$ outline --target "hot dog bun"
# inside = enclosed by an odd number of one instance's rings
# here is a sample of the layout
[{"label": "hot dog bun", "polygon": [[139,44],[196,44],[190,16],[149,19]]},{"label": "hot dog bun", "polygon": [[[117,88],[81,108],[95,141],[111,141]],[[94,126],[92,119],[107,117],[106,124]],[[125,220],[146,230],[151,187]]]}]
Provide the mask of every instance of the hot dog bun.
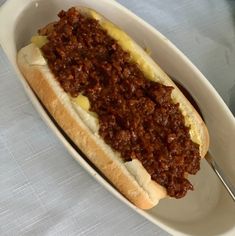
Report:
[{"label": "hot dog bun", "polygon": [[[19,51],[17,60],[19,68],[30,85],[50,113],[59,125],[89,159],[107,178],[117,189],[133,203],[140,208],[144,209],[148,209],[154,206],[163,198],[167,196],[166,189],[151,179],[151,177],[142,165],[137,159],[124,163],[121,159],[119,154],[113,150],[102,140],[97,131],[96,121],[85,111],[71,100],[68,94],[64,91],[51,72],[39,48],[35,44],[30,44]],[[175,88],[172,93],[172,98],[174,102],[178,102],[187,126],[190,126],[190,134],[192,141],[200,145],[200,156],[204,157],[208,149],[209,143],[209,137],[207,129],[201,118],[192,106],[172,81],[146,53],[143,49],[139,46],[125,33],[102,16],[93,10],[82,7],[77,7],[82,13],[99,21],[100,25],[106,30],[110,36],[117,40],[120,45],[132,55],[139,67],[146,75],[157,82],[167,85],[173,86]]]}]

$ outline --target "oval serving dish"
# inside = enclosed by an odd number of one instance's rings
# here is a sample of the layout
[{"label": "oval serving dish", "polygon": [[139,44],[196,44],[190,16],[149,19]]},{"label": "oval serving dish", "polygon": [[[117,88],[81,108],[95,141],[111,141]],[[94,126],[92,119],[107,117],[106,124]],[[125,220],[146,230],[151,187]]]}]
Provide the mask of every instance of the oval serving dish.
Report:
[{"label": "oval serving dish", "polygon": [[201,171],[191,179],[195,187],[195,191],[191,192],[184,198],[179,200],[171,199],[162,200],[157,206],[150,210],[146,211],[138,209],[127,200],[102,177],[77,151],[60,131],[52,120],[48,115],[20,73],[16,63],[16,57],[17,51],[28,43],[31,36],[35,33],[37,29],[51,21],[56,20],[56,14],[62,9],[67,9],[72,6],[81,5],[95,9],[124,30],[142,46],[147,46],[151,51],[151,56],[168,74],[174,78],[188,90],[199,106],[209,130],[211,140],[210,151],[222,168],[234,183],[235,181],[235,158],[234,160],[235,147],[234,143],[235,137],[235,120],[232,114],[213,87],[192,63],[166,38],[155,29],[125,8],[113,0],[71,0],[65,1],[53,0],[49,1],[43,0],[39,1],[23,0],[9,0],[0,8],[0,41],[2,47],[16,71],[21,82],[27,94],[40,115],[75,159],[100,183],[115,196],[137,212],[155,224],[174,235],[235,235],[235,205],[221,185],[205,160],[202,160]]}]

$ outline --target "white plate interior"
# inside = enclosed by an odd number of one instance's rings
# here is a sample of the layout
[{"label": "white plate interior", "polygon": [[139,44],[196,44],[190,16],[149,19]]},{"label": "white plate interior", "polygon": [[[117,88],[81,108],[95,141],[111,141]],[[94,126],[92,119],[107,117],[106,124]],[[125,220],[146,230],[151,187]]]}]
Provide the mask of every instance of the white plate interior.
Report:
[{"label": "white plate interior", "polygon": [[[102,0],[98,1],[92,0],[68,1],[50,0],[52,1],[9,0],[0,10],[0,38],[2,46],[17,72],[19,73],[15,61],[17,50],[28,43],[31,36],[36,33],[36,30],[47,23],[56,19],[56,14],[62,9],[66,9],[74,5],[84,5],[95,9],[104,15],[122,28],[127,32],[142,46],[148,46],[151,50],[152,56],[166,72],[178,80],[188,89],[201,108],[205,120],[209,129],[211,140],[210,150],[215,157],[217,161],[226,172],[232,181],[235,182],[235,158],[234,160],[235,147],[234,143],[235,137],[235,123],[234,118],[229,110],[216,92],[203,76],[188,60],[182,53],[178,50],[163,36],[146,23],[112,0]],[[170,199],[162,200],[158,206],[148,211],[144,211],[137,209],[127,201],[101,177],[83,160],[63,137],[56,128],[47,116],[20,74],[19,77],[27,93],[42,117],[52,129],[70,152],[90,174],[91,174],[117,197],[136,210],[150,220],[174,235],[181,235],[185,234],[196,235],[235,235],[235,206],[211,170],[206,161],[202,161],[202,166],[199,174],[191,178],[195,187],[195,191],[190,193],[184,199],[178,200]]]}]

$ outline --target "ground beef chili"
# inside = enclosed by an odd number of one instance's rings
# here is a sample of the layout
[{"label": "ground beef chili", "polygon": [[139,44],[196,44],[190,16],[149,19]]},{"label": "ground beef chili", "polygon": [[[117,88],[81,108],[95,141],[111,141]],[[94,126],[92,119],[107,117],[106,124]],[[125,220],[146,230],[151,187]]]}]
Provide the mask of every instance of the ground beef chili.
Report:
[{"label": "ground beef chili", "polygon": [[166,86],[147,80],[136,64],[131,61],[129,53],[124,51],[115,40],[110,37],[105,30],[101,28],[96,20],[82,16],[74,7],[66,11],[61,11],[58,15],[60,19],[50,30],[39,30],[40,34],[47,35],[49,42],[42,47],[42,51],[48,62],[50,68],[65,91],[73,97],[77,96],[81,93],[89,98],[91,106],[90,110],[97,113],[99,121],[99,134],[114,150],[118,151],[125,162],[130,161],[137,158],[147,170],[153,180],[166,188],[168,195],[177,198],[183,197],[188,190],[192,190],[193,186],[185,177],[185,173],[194,174],[200,169],[199,145],[190,141],[189,128],[185,126],[184,119],[179,109],[179,104],[174,104],[171,98],[172,87]]}]

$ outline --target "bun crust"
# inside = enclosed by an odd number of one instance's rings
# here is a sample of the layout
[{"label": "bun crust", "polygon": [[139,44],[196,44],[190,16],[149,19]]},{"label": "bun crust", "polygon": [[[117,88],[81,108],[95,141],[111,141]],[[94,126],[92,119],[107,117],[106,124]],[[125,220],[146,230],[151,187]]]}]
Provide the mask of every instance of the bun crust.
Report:
[{"label": "bun crust", "polygon": [[[166,189],[150,179],[151,177],[138,160],[134,160],[124,163],[116,152],[115,152],[100,138],[98,134],[94,132],[85,125],[72,103],[68,94],[63,90],[50,71],[39,49],[33,43],[19,50],[17,61],[19,67],[25,78],[50,113],[59,125],[76,145],[119,191],[134,204],[138,207],[143,209],[147,209],[151,208],[157,204],[159,200],[167,196]],[[156,81],[175,87],[172,97],[181,104],[182,114],[186,117],[190,117],[189,123],[193,132],[193,136],[197,137],[197,142],[200,146],[200,153],[203,158],[208,150],[209,142],[209,137],[207,129],[201,118],[192,106],[172,81],[167,76],[147,55],[133,40],[130,53],[136,53],[149,63],[152,72],[156,74]],[[105,18],[92,10],[82,7],[82,11],[86,14],[97,19],[101,22],[108,22]],[[120,32],[126,37],[130,38],[124,32]],[[121,29],[115,28],[119,31]]]}]

